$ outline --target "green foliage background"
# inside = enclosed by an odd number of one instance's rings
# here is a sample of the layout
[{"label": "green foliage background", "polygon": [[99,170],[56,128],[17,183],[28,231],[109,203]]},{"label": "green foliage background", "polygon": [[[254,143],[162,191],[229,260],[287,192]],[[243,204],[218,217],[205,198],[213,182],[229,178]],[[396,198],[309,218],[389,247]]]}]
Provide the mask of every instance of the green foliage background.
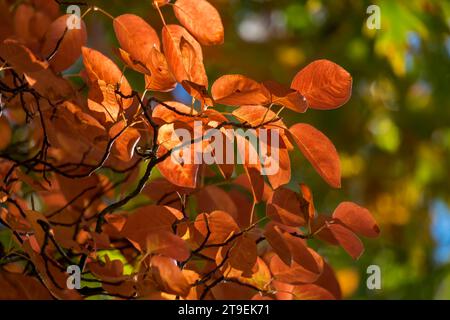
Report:
[{"label": "green foliage background", "polygon": [[[322,212],[331,212],[340,201],[350,199],[370,208],[381,225],[382,233],[380,239],[365,241],[366,252],[359,261],[352,261],[341,249],[326,247],[321,251],[336,267],[346,298],[363,299],[450,299],[450,266],[447,259],[438,263],[435,258],[436,249],[442,241],[449,238],[450,228],[439,231],[436,237],[432,236],[432,212],[437,201],[450,207],[450,2],[434,0],[374,1],[349,0],[335,1],[307,0],[211,0],[221,13],[225,27],[225,45],[206,49],[205,61],[211,83],[222,74],[241,73],[257,80],[273,79],[288,84],[296,73],[309,62],[321,58],[329,59],[341,65],[351,73],[354,79],[353,98],[342,108],[332,111],[309,110],[306,114],[285,113],[286,123],[308,122],[326,133],[335,144],[340,153],[343,165],[343,185],[341,190],[331,190],[298,153],[295,158],[292,187],[302,180],[313,188],[317,208]],[[135,13],[147,19],[158,31],[161,27],[160,20],[149,1],[91,1],[114,15]],[[91,46],[113,55],[111,44],[115,42],[111,20],[101,15],[94,14],[87,17]],[[382,290],[368,290],[366,286],[366,268],[372,264],[380,265],[382,273]],[[370,4],[377,4],[381,10],[381,30],[369,30],[365,24],[369,15],[365,11]],[[174,21],[171,7],[161,8],[168,22]],[[143,84],[136,78],[134,84],[138,89]],[[436,221],[437,227],[445,227],[444,222]]]}]

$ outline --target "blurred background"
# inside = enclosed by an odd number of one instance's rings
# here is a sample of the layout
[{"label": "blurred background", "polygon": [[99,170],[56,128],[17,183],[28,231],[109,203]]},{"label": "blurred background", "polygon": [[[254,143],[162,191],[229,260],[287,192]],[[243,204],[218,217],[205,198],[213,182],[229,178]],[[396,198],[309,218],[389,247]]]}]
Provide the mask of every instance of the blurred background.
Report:
[{"label": "blurred background", "polygon": [[[308,0],[209,0],[220,11],[225,28],[225,45],[205,49],[205,63],[211,83],[222,74],[240,73],[260,81],[270,79],[289,84],[296,73],[304,66],[315,59],[324,58],[334,61],[349,71],[354,79],[353,97],[344,107],[331,111],[308,110],[306,114],[284,113],[286,123],[308,122],[324,132],[335,144],[340,154],[343,168],[343,185],[341,190],[331,190],[298,152],[294,157],[292,186],[301,181],[310,185],[314,193],[316,205],[320,212],[329,213],[343,200],[351,200],[370,208],[381,226],[382,234],[380,239],[365,241],[366,251],[360,260],[354,262],[343,251],[333,247],[322,246],[320,252],[331,260],[342,286],[346,299],[450,299],[450,31],[450,1],[433,0],[377,1],[348,0],[334,1]],[[145,18],[155,29],[160,30],[161,22],[149,1],[88,1],[100,6],[115,16],[125,13],[135,13]],[[95,14],[87,17],[90,45],[114,57],[112,44],[116,43],[110,18]],[[368,265],[380,265],[382,277],[382,290],[368,290],[366,284]],[[380,29],[368,29],[366,21],[370,17],[366,10],[372,3],[379,6],[381,20]],[[175,21],[171,8],[167,6],[161,9],[168,22]],[[127,75],[137,89],[143,87],[141,80]],[[174,92],[178,99],[183,99],[184,93],[179,89]]]}]

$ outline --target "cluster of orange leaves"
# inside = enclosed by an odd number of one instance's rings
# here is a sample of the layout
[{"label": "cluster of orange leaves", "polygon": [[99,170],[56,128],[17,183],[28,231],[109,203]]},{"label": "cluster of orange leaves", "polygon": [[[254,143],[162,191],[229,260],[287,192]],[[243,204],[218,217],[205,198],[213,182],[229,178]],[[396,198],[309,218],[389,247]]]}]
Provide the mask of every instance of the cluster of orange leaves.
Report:
[{"label": "cluster of orange leaves", "polygon": [[[224,75],[214,82],[210,90],[203,60],[202,46],[217,45],[224,42],[224,30],[219,13],[207,0],[153,1],[153,7],[160,13],[163,23],[161,45],[158,33],[141,17],[129,13],[113,18],[113,26],[120,47],[115,51],[126,67],[144,76],[146,93],[152,93],[150,98],[133,90],[124,73],[110,58],[86,45],[88,37],[84,21],[79,29],[69,29],[57,3],[44,0],[30,0],[13,7],[11,1],[0,1],[0,48],[2,115],[0,119],[0,184],[1,224],[10,230],[14,245],[8,252],[0,247],[0,297],[78,299],[100,294],[124,299],[333,299],[341,297],[339,285],[327,260],[307,245],[310,239],[316,238],[341,247],[356,260],[365,249],[358,236],[377,237],[379,230],[369,211],[351,202],[341,203],[331,216],[317,214],[310,189],[303,183],[294,191],[284,186],[291,181],[290,152],[298,147],[322,178],[332,187],[339,188],[341,183],[339,156],[331,141],[321,132],[309,124],[300,123],[288,128],[280,116],[285,108],[302,113],[309,108],[326,110],[338,108],[347,102],[351,95],[352,77],[343,68],[327,60],[314,61],[297,73],[289,87],[274,81],[258,82],[241,75]],[[194,121],[200,121],[205,129],[215,128],[221,131],[232,128],[276,130],[280,137],[278,173],[263,178],[264,164],[244,161],[240,173],[236,165],[218,163],[214,165],[176,163],[169,156],[177,142],[172,137],[177,127],[192,131]],[[172,91],[178,83],[194,98],[192,107],[173,101],[163,102],[157,98],[159,93]],[[79,265],[83,271],[83,280],[94,285],[71,291],[66,285],[68,265]],[[84,67],[80,75],[86,85],[79,89],[62,72],[73,66],[81,55]],[[163,14],[170,6],[180,24],[166,25]],[[248,152],[253,146],[244,138],[237,137],[238,152]],[[112,249],[119,251],[123,259],[110,259],[104,252]],[[138,196],[145,205],[122,210]],[[214,109],[218,105],[234,107],[233,112],[225,114]],[[265,214],[258,217],[254,206],[259,203],[265,204]],[[155,167],[162,174],[162,178],[148,179]],[[105,11],[96,7],[87,7],[90,13]],[[124,272],[125,264],[132,267],[132,272]]]}]

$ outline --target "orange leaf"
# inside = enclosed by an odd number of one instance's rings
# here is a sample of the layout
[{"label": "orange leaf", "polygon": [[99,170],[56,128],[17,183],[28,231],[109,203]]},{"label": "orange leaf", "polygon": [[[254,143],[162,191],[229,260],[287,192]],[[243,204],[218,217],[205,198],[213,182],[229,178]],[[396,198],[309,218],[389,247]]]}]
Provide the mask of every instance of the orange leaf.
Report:
[{"label": "orange leaf", "polygon": [[300,92],[306,98],[309,108],[326,110],[338,108],[344,104],[350,99],[352,88],[352,77],[348,72],[338,65],[328,60],[318,60],[311,63],[299,72],[292,81],[291,88]]},{"label": "orange leaf", "polygon": [[125,51],[130,54],[131,58],[145,65],[151,53],[152,49],[156,48],[158,51],[160,48],[160,44],[158,36],[156,32],[147,22],[137,15],[129,14],[125,14],[115,18],[113,23],[116,36],[121,48]]},{"label": "orange leaf", "polygon": [[211,90],[213,98],[216,103],[234,106],[247,105],[256,105],[267,104],[270,100],[270,96],[267,90],[262,85],[255,81],[242,75],[224,75],[215,81]]},{"label": "orange leaf", "polygon": [[45,113],[46,125],[48,129],[47,133],[51,145],[62,149],[68,157],[70,156],[76,163],[80,162],[97,164],[101,158],[107,144],[108,137],[105,129],[95,118],[84,112],[76,105],[68,101],[59,105],[55,112],[52,109]]},{"label": "orange leaf", "polygon": [[190,285],[186,278],[173,259],[167,257],[161,256],[153,256],[151,260],[151,265],[152,275],[154,279],[157,283],[162,291],[173,294],[179,295],[184,297],[189,294],[190,289]]},{"label": "orange leaf", "polygon": [[313,250],[307,247],[306,240],[300,238],[290,234],[286,232],[284,232],[283,236],[292,254],[292,260],[305,268],[317,274],[321,274],[323,267],[323,259]]},{"label": "orange leaf", "polygon": [[[161,156],[167,152],[171,152],[171,155],[167,157],[164,161],[158,163],[157,167],[163,177],[173,184],[180,187],[193,188],[197,187],[197,181],[200,165],[194,163],[195,149],[193,144],[188,147],[180,150],[180,148],[176,148],[171,151],[167,151],[165,147],[161,146],[160,149]],[[190,163],[185,163],[183,152],[189,152],[188,159]]]},{"label": "orange leaf", "polygon": [[165,206],[150,205],[140,208],[134,213],[128,216],[128,218],[122,230],[122,235],[135,243],[140,245],[140,248],[145,248],[148,235],[154,233],[163,231],[172,232],[172,226],[175,221],[183,218],[183,214],[179,210]]},{"label": "orange leaf", "polygon": [[118,159],[120,161],[128,163],[132,158],[134,154],[134,150],[141,137],[139,131],[133,127],[129,127],[125,128],[126,124],[125,121],[120,121],[113,125],[109,131],[109,134],[111,138],[117,137],[112,147],[111,151],[111,155]]},{"label": "orange leaf", "polygon": [[[65,31],[67,27],[67,20],[71,15],[63,15],[54,21],[50,26],[48,31],[45,36],[45,40],[42,49],[42,53],[45,57],[51,56],[49,62],[52,68],[56,72],[60,72],[66,70],[75,63],[81,54],[81,48],[86,45],[87,37],[86,27],[84,21],[80,21],[81,29],[68,29]],[[59,40],[60,42],[58,49],[54,51],[57,47]]]},{"label": "orange leaf", "polygon": [[190,116],[192,110],[192,115],[196,115],[198,113],[190,107],[182,103],[175,101],[168,101],[164,103],[172,108],[169,108],[161,104],[156,105],[153,110],[152,115],[155,121],[159,124],[168,123],[168,124],[173,123],[178,121],[184,123],[192,122],[196,119]]},{"label": "orange leaf", "polygon": [[266,126],[270,127],[271,126],[285,127],[284,123],[281,120],[273,121],[278,118],[276,114],[271,110],[263,106],[259,105],[245,105],[240,107],[232,112],[233,115],[238,118],[242,121],[254,127],[267,123]]},{"label": "orange leaf", "polygon": [[292,257],[289,246],[282,235],[282,231],[280,230],[278,226],[273,223],[266,224],[264,235],[266,239],[275,252],[284,263],[289,266],[292,262]]},{"label": "orange leaf", "polygon": [[0,300],[52,300],[53,298],[49,290],[36,278],[16,273],[10,273],[2,270],[0,273],[0,286],[2,289],[0,292]]},{"label": "orange leaf", "polygon": [[235,232],[239,232],[239,228],[237,224],[233,218],[226,212],[222,211],[214,211],[209,214],[202,214],[197,216],[194,226],[204,238],[207,236],[208,232],[207,224],[209,226],[210,234],[207,244],[220,244],[224,242],[229,237],[231,233]]},{"label": "orange leaf", "polygon": [[272,195],[267,204],[266,211],[267,216],[273,220],[284,225],[295,227],[299,227],[305,225],[306,221],[305,217],[301,209],[299,198],[297,194],[291,190],[286,188],[277,188]]},{"label": "orange leaf", "polygon": [[[315,216],[315,209],[314,205],[312,192],[308,186],[304,184],[300,184],[300,190],[302,194],[303,201],[302,202],[307,206],[307,210],[306,211],[309,221],[313,220]],[[304,207],[302,204],[302,208]]]},{"label": "orange leaf", "polygon": [[[284,135],[284,131],[277,128],[269,130],[265,136],[265,138],[260,134],[259,144],[261,156],[261,164],[264,172],[267,176],[270,183],[273,189],[276,189],[290,182],[291,176],[291,164],[288,150],[284,144],[284,141],[281,136]],[[272,138],[277,139],[278,143],[273,142]]]},{"label": "orange leaf", "polygon": [[218,251],[218,256],[216,259],[216,264],[219,265],[223,261],[228,251],[228,258],[226,262],[229,266],[235,270],[240,270],[245,277],[252,274],[252,269],[255,265],[257,261],[257,246],[254,239],[252,239],[246,235],[241,235],[234,241],[229,245],[225,247],[220,247]]},{"label": "orange leaf", "polygon": [[323,259],[313,250],[308,248],[309,254],[315,259],[316,263],[312,268],[308,270],[307,265],[299,264],[298,262],[294,261],[291,266],[286,265],[277,255],[273,255],[270,260],[270,269],[275,279],[284,282],[292,284],[312,283],[318,279],[323,269]]},{"label": "orange leaf", "polygon": [[197,212],[211,212],[215,210],[221,210],[231,214],[231,216],[236,217],[238,216],[238,212],[242,209],[238,210],[237,206],[228,192],[217,186],[213,185],[209,185],[194,194],[197,204]]},{"label": "orange leaf", "polygon": [[175,15],[180,22],[190,33],[196,37],[199,42],[204,45],[215,45],[222,44],[224,40],[224,30],[220,16],[217,10],[206,0],[177,0],[173,7]]},{"label": "orange leaf", "polygon": [[146,243],[146,249],[148,253],[155,253],[163,255],[174,259],[178,261],[184,261],[188,259],[190,252],[186,244],[180,237],[170,232],[162,230],[157,232],[151,233],[147,236]]},{"label": "orange leaf", "polygon": [[7,148],[11,141],[12,137],[12,131],[7,119],[4,116],[0,117],[0,137],[1,135],[0,144],[0,151],[1,151]]},{"label": "orange leaf", "polygon": [[119,112],[123,109],[127,109],[133,104],[133,99],[126,99],[115,93],[116,88],[124,95],[130,95],[132,90],[127,80],[124,76],[122,72],[115,63],[101,53],[93,49],[82,47],[83,61],[85,66],[90,88],[89,95],[89,102],[88,106],[90,110],[94,112],[97,117],[102,123],[107,122],[116,122],[119,116]]},{"label": "orange leaf", "polygon": [[341,223],[354,232],[362,235],[366,237],[374,238],[379,236],[380,230],[375,220],[367,209],[357,205],[357,204],[350,202],[342,202],[335,210],[333,214],[333,218],[338,220]]},{"label": "orange leaf", "polygon": [[360,239],[349,229],[342,225],[338,223],[331,223],[327,225],[327,229],[331,234],[335,240],[352,258],[356,260],[361,256],[364,251],[364,246]]},{"label": "orange leaf", "polygon": [[105,262],[94,262],[89,264],[89,270],[98,278],[104,281],[109,282],[118,282],[123,281],[126,277],[123,276],[123,263],[119,260],[115,260],[111,261],[108,255],[105,255]]},{"label": "orange leaf", "polygon": [[18,72],[21,73],[28,73],[42,71],[48,67],[48,63],[44,61],[40,61],[33,53],[32,51],[18,41],[10,39],[7,39],[0,43],[0,56]]},{"label": "orange leaf", "polygon": [[[324,268],[322,273],[318,279],[313,283],[303,284],[299,284],[292,286],[287,290],[292,297],[297,300],[328,300],[341,299],[341,291],[340,286],[333,271],[330,266],[326,263],[324,263]],[[282,291],[278,284],[274,285],[278,290]]]},{"label": "orange leaf", "polygon": [[331,186],[335,188],[340,188],[341,184],[341,172],[339,156],[332,142],[321,132],[312,126],[307,124],[303,124],[299,123],[291,127],[289,130],[299,148],[323,179]]},{"label": "orange leaf", "polygon": [[176,81],[173,75],[169,69],[168,63],[166,58],[160,51],[153,47],[147,61],[147,67],[150,71],[150,75],[148,74],[145,75],[145,84],[147,90],[158,91],[164,92],[173,90],[176,85]]},{"label": "orange leaf", "polygon": [[177,82],[181,83],[185,80],[188,80],[197,84],[207,87],[208,81],[203,63],[203,56],[200,44],[182,27],[178,25],[167,25],[163,27],[162,35],[163,45],[169,68],[173,74]]},{"label": "orange leaf", "polygon": [[308,105],[306,99],[300,93],[293,89],[291,89],[275,81],[270,80],[262,83],[263,86],[270,92],[271,98],[271,103],[284,106],[294,111],[304,113],[307,109]]}]

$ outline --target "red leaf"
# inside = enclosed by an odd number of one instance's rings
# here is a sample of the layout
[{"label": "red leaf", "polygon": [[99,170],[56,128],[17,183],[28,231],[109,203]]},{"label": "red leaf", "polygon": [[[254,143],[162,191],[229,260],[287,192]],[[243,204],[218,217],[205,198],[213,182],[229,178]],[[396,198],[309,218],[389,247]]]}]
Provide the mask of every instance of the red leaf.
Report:
[{"label": "red leaf", "polygon": [[216,264],[220,266],[228,251],[228,258],[226,262],[230,267],[236,270],[242,271],[243,275],[247,276],[252,274],[252,269],[255,265],[257,261],[257,246],[255,240],[245,235],[240,236],[228,246],[220,247],[216,259]]},{"label": "red leaf", "polygon": [[129,127],[125,128],[126,124],[125,121],[120,121],[115,124],[109,131],[110,138],[116,138],[111,150],[111,155],[118,159],[120,161],[128,163],[132,158],[134,154],[134,150],[141,137],[139,131],[133,127]]},{"label": "red leaf", "polygon": [[279,223],[289,226],[295,227],[299,227],[305,225],[306,221],[305,217],[301,209],[299,198],[297,194],[291,190],[286,188],[277,188],[272,195],[267,204],[266,211],[267,216],[273,220]]},{"label": "red leaf", "polygon": [[311,63],[299,72],[292,81],[291,88],[296,90],[306,97],[309,108],[325,110],[338,108],[344,104],[350,99],[352,88],[352,77],[348,72],[338,65],[328,60],[318,60]]},{"label": "red leaf", "polygon": [[292,262],[292,255],[289,247],[283,236],[281,231],[278,226],[272,223],[266,224],[264,235],[266,239],[275,252],[284,263],[289,266]]},{"label": "red leaf", "polygon": [[32,51],[18,41],[10,39],[7,39],[0,43],[0,56],[18,72],[21,73],[29,73],[38,72],[44,70],[48,67],[48,63],[44,61],[40,61],[33,53]]},{"label": "red leaf", "polygon": [[270,100],[269,92],[259,83],[251,79],[241,75],[225,75],[216,80],[211,88],[212,96],[216,103],[234,106],[247,105],[259,105],[268,103]]},{"label": "red leaf", "polygon": [[284,282],[292,284],[312,283],[318,279],[322,271],[323,267],[323,260],[316,252],[311,249],[308,249],[309,253],[313,256],[317,263],[313,268],[313,270],[308,269],[304,266],[294,261],[291,266],[286,265],[277,255],[272,256],[270,260],[270,269],[275,279]]},{"label": "red leaf", "polygon": [[207,236],[208,232],[207,226],[209,226],[210,234],[207,244],[220,244],[224,242],[232,233],[239,232],[240,229],[235,221],[227,212],[221,211],[215,211],[209,214],[202,214],[197,216],[195,223],[195,227],[204,238]]},{"label": "red leaf", "polygon": [[160,231],[158,232],[151,233],[147,236],[146,247],[146,251],[149,253],[155,253],[163,255],[174,259],[178,261],[184,261],[188,259],[190,252],[184,240],[179,237],[171,232],[165,231]]},{"label": "red leaf", "polygon": [[271,98],[271,103],[284,106],[294,111],[302,113],[306,111],[308,106],[306,100],[300,93],[293,89],[288,88],[282,85],[275,81],[270,80],[262,83],[263,86],[270,92]]},{"label": "red leaf", "polygon": [[[50,26],[48,31],[45,36],[45,41],[42,48],[42,53],[46,58],[51,54],[49,62],[52,68],[56,72],[60,72],[66,70],[74,64],[81,55],[81,48],[87,44],[87,36],[86,27],[84,21],[80,20],[81,29],[67,29],[67,20],[71,15],[63,15],[54,21]],[[60,42],[58,47],[59,40]]]},{"label": "red leaf", "polygon": [[138,209],[136,213],[130,214],[122,231],[122,235],[135,243],[139,244],[141,248],[145,248],[147,243],[147,238],[150,234],[163,231],[172,232],[172,226],[175,221],[183,218],[183,214],[176,209],[165,206],[149,205]]},{"label": "red leaf", "polygon": [[302,199],[305,203],[307,207],[307,214],[309,221],[313,220],[315,216],[315,209],[314,205],[312,192],[308,186],[304,184],[300,184],[300,190],[302,194]]},{"label": "red leaf", "polygon": [[289,130],[299,148],[323,179],[331,186],[335,188],[340,188],[341,184],[341,170],[339,156],[332,142],[320,131],[310,125],[300,123],[291,127]]},{"label": "red leaf", "polygon": [[364,236],[373,238],[379,236],[380,230],[375,220],[367,209],[357,205],[351,202],[342,202],[335,210],[333,214],[333,218],[339,220],[340,224],[341,223],[354,232],[360,234]]},{"label": "red leaf", "polygon": [[233,111],[232,114],[240,120],[254,127],[259,126],[263,124],[268,127],[280,127],[285,128],[284,123],[280,120],[275,120],[279,117],[271,110],[266,107],[259,105],[244,105]]},{"label": "red leaf", "polygon": [[344,226],[338,223],[332,223],[328,224],[327,228],[331,233],[334,238],[338,243],[352,258],[356,260],[361,256],[364,251],[364,246],[360,239],[350,230]]},{"label": "red leaf", "polygon": [[189,294],[190,288],[189,283],[185,277],[182,272],[176,264],[175,260],[167,257],[161,256],[153,256],[151,260],[151,268],[153,277],[159,286],[162,291],[173,294],[179,295],[184,297]]},{"label": "red leaf", "polygon": [[0,151],[4,150],[10,144],[12,137],[12,131],[10,126],[6,118],[4,117],[0,117],[0,136],[2,137],[0,141]]},{"label": "red leaf", "polygon": [[48,289],[37,279],[30,276],[2,271],[0,273],[0,286],[3,290],[0,290],[0,300],[52,300],[53,298]]},{"label": "red leaf", "polygon": [[124,76],[122,72],[115,63],[101,53],[93,49],[82,47],[83,61],[85,66],[90,88],[89,95],[89,102],[88,106],[90,110],[94,112],[99,121],[103,123],[108,122],[116,122],[119,116],[119,112],[123,109],[128,109],[131,105],[134,99],[126,99],[115,93],[116,89],[126,96],[131,94],[132,90],[127,80]]}]

